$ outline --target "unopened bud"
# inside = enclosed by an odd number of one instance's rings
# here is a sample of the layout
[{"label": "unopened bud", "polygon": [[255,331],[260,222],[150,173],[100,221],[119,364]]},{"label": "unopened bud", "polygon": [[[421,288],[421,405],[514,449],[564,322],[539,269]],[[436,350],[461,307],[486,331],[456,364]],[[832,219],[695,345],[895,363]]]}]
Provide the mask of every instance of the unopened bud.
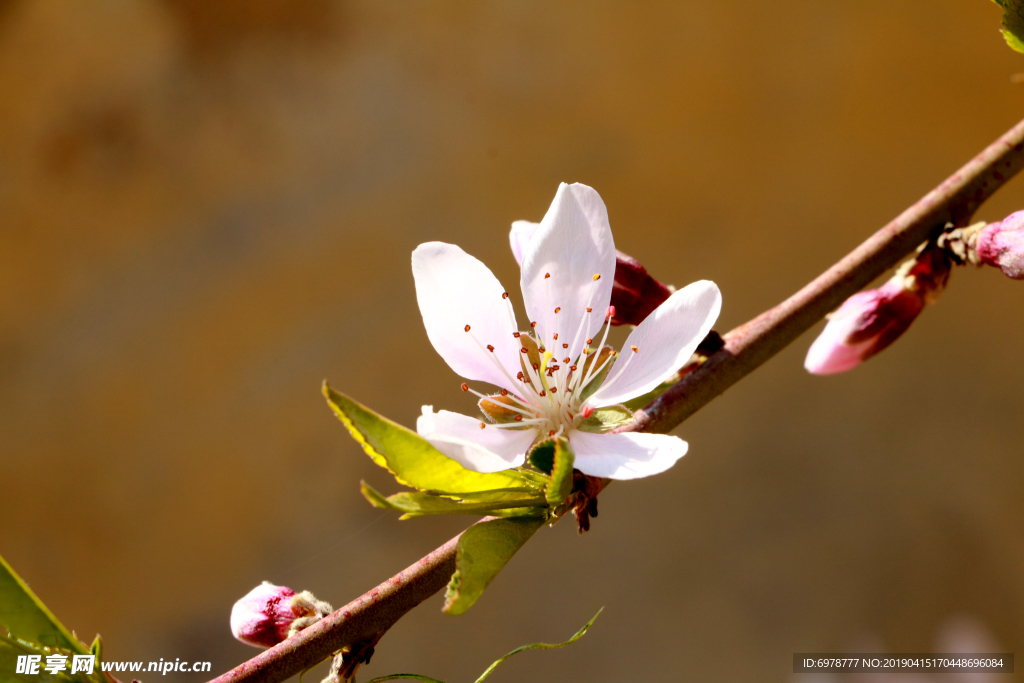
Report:
[{"label": "unopened bud", "polygon": [[826,375],[846,372],[884,349],[903,334],[927,304],[934,302],[948,280],[949,263],[942,249],[929,248],[901,267],[894,276],[879,288],[858,293],[847,299],[838,310],[831,314],[825,328],[809,349],[804,367],[813,374]]},{"label": "unopened bud", "polygon": [[981,263],[997,267],[1007,276],[1014,279],[1024,279],[1024,211],[1019,211],[998,222],[985,226],[978,235],[976,245],[977,254]]},{"label": "unopened bud", "polygon": [[626,324],[637,325],[642,321],[672,294],[672,290],[650,276],[642,265],[631,257],[621,252],[617,252],[615,275],[611,296],[612,312],[611,325],[621,325]]},{"label": "unopened bud", "polygon": [[316,599],[308,590],[298,594],[289,588],[264,582],[235,603],[232,609],[230,620],[232,633],[237,640],[258,647],[271,647],[281,642],[330,613],[332,609],[330,605]]}]

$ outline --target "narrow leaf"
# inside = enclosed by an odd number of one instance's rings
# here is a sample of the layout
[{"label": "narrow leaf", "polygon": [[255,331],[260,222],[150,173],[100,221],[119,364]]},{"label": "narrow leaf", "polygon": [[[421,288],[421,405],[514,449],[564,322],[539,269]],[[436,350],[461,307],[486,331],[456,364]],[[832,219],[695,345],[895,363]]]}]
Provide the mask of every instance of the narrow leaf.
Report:
[{"label": "narrow leaf", "polygon": [[553,463],[550,483],[546,491],[546,499],[549,505],[556,506],[564,502],[572,490],[573,482],[574,453],[568,439],[560,438],[555,441]]},{"label": "narrow leaf", "polygon": [[573,644],[578,640],[586,633],[596,620],[603,610],[602,607],[593,618],[589,621],[567,641],[555,644],[539,643],[530,644],[518,648],[510,652],[493,663],[474,683],[482,683],[494,670],[499,665],[511,657],[521,652],[532,649],[558,649]]},{"label": "narrow leaf", "polygon": [[514,518],[483,521],[472,526],[463,533],[458,543],[456,558],[456,570],[449,583],[443,612],[452,615],[458,615],[467,611],[517,551],[545,523],[542,517],[515,517]]},{"label": "narrow leaf", "polygon": [[445,491],[456,494],[475,491],[523,487],[529,484],[518,472],[511,470],[489,474],[473,473],[441,453],[416,433],[383,417],[348,397],[332,390],[325,381],[323,392],[333,410],[375,463],[391,472],[400,483],[417,489]]}]

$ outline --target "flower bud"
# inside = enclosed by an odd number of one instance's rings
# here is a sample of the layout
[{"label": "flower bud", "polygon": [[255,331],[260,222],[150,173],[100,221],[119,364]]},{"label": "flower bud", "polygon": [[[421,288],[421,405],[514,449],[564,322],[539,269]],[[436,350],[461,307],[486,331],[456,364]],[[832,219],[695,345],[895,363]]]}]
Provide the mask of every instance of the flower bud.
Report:
[{"label": "flower bud", "polygon": [[637,325],[642,321],[672,294],[672,290],[650,276],[642,265],[631,257],[621,252],[617,252],[616,267],[611,298],[611,306],[614,310],[611,320],[611,325],[621,325],[626,324]]},{"label": "flower bud", "polygon": [[831,315],[825,328],[809,349],[804,367],[813,374],[826,375],[846,372],[884,349],[905,332],[927,304],[934,302],[948,280],[950,261],[941,249],[928,248],[914,260],[906,262],[893,277],[879,288],[858,293],[849,298]]},{"label": "flower bud", "polygon": [[230,619],[231,629],[235,638],[245,643],[258,647],[271,647],[285,640],[299,630],[313,623],[332,611],[330,605],[318,600],[307,591],[297,594],[290,588],[263,582],[234,604]]},{"label": "flower bud", "polygon": [[980,263],[998,267],[1006,275],[1013,279],[1024,279],[1024,211],[1019,211],[998,222],[985,226],[978,235],[975,247]]}]

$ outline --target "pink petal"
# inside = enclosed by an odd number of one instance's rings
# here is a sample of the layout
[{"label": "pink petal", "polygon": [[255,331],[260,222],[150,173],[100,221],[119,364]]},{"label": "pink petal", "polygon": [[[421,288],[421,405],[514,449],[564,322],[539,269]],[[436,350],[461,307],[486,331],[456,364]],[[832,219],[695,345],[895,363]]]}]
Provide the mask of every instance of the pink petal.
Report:
[{"label": "pink petal", "polygon": [[[505,289],[485,265],[456,246],[439,242],[429,242],[418,246],[411,256],[418,302],[428,337],[436,350],[452,369],[464,378],[485,382],[519,392],[514,376],[519,370],[519,341],[513,337],[516,327],[510,304],[503,297]],[[511,373],[511,378],[501,371],[501,366]]]},{"label": "pink petal", "polygon": [[594,407],[616,404],[651,391],[683,366],[717,320],[721,307],[721,294],[716,284],[709,281],[698,281],[674,293],[631,332],[602,386],[585,403]]},{"label": "pink petal", "polygon": [[612,433],[602,434],[574,431],[569,432],[569,439],[575,453],[575,468],[590,476],[618,479],[634,479],[661,473],[673,466],[677,460],[686,454],[688,447],[686,442],[674,436],[644,433]]},{"label": "pink petal", "polygon": [[559,344],[570,344],[569,348],[558,350],[557,354],[576,358],[584,346],[584,340],[594,336],[602,326],[609,301],[615,273],[616,253],[605,206],[595,189],[579,184],[567,185],[563,183],[535,234],[524,249],[522,267],[521,284],[527,311],[531,321],[536,323],[542,342],[550,343],[557,332]]},{"label": "pink petal", "polygon": [[422,414],[417,421],[417,430],[420,435],[446,456],[454,460],[467,469],[482,473],[496,472],[522,465],[525,461],[525,453],[536,437],[537,431],[529,428],[520,430],[502,429],[474,418],[444,410],[434,413],[431,406],[424,406]]}]

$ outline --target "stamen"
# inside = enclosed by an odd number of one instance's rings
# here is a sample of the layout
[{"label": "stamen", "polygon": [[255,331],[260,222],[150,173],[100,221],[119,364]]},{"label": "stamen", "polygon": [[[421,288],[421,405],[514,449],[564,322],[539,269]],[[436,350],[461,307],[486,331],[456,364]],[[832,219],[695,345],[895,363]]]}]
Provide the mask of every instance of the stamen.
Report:
[{"label": "stamen", "polygon": [[592,312],[592,308],[591,307],[587,307],[586,310],[587,313],[591,313]]},{"label": "stamen", "polygon": [[506,396],[508,395],[508,391],[506,389],[502,388],[500,391],[500,392],[502,396]]},{"label": "stamen", "polygon": [[540,354],[546,353],[546,351],[545,347],[541,346],[540,346],[538,350]]},{"label": "stamen", "polygon": [[518,332],[513,332],[512,335],[515,338],[520,338],[521,334],[517,331]]},{"label": "stamen", "polygon": [[482,422],[480,424],[480,429],[482,429],[482,430],[486,428],[486,424]]},{"label": "stamen", "polygon": [[[561,309],[559,308],[561,307],[557,307],[554,309],[554,313],[557,314],[558,314]],[[557,338],[557,334],[556,333],[555,338]]]},{"label": "stamen", "polygon": [[533,322],[530,323],[531,328],[535,328],[537,324],[534,320]]},{"label": "stamen", "polygon": [[567,343],[563,343],[562,346],[563,349],[567,349],[569,345]]},{"label": "stamen", "polygon": [[601,275],[596,273],[595,273],[593,277],[594,282],[595,281],[598,281],[601,277]]},{"label": "stamen", "polygon": [[586,341],[587,346],[589,346],[593,343],[593,339],[591,338],[587,338]]},{"label": "stamen", "polygon": [[631,348],[632,349],[634,353],[638,353],[638,347],[634,345],[632,345]]},{"label": "stamen", "polygon": [[[553,340],[557,340],[558,338],[558,333],[554,333],[553,338]],[[556,313],[557,312],[559,309],[556,309]]]},{"label": "stamen", "polygon": [[514,419],[517,422],[522,422],[523,420],[523,416],[521,415],[516,415]]},{"label": "stamen", "polygon": [[546,273],[545,272],[544,279],[546,279],[550,278],[550,273]]},{"label": "stamen", "polygon": [[506,292],[503,292],[502,297],[503,299],[507,299],[509,296],[510,295]]},{"label": "stamen", "polygon": [[568,357],[567,357],[563,359],[563,363],[569,363],[571,359]]},{"label": "stamen", "polygon": [[468,384],[464,383],[462,383],[461,386],[462,390],[465,392],[469,391],[469,387]]},{"label": "stamen", "polygon": [[486,347],[488,350],[489,351],[493,353],[494,352],[494,348],[493,346],[488,344]]},{"label": "stamen", "polygon": [[521,349],[521,353],[526,354],[530,353],[529,352],[529,349],[525,347],[522,347]]},{"label": "stamen", "polygon": [[466,332],[470,332],[471,328],[472,327],[468,324],[466,324],[464,328],[465,333]]}]

